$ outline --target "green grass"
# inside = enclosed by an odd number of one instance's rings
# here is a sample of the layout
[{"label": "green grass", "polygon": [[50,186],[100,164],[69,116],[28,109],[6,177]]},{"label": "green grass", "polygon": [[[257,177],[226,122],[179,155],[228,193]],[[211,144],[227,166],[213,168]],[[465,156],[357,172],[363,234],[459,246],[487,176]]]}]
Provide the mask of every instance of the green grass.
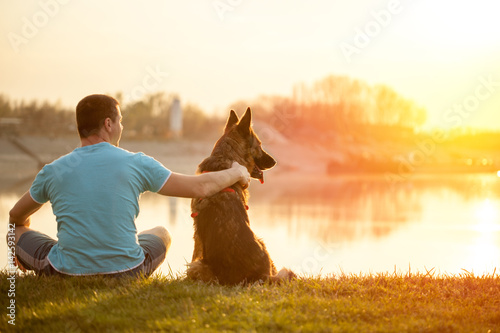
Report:
[{"label": "green grass", "polygon": [[[319,278],[306,277],[279,285],[259,284],[230,287],[211,285],[186,280],[179,276],[175,277],[155,276],[148,279],[112,279],[99,277],[79,278],[38,277],[30,275],[16,277],[15,300],[16,307],[15,330],[29,332],[188,332],[192,331],[211,332],[253,332],[480,332],[500,332],[500,279],[498,275],[477,276],[467,273],[456,276],[435,276],[429,271],[427,274],[410,274],[342,275]],[[14,331],[14,327],[8,323],[7,311],[9,286],[8,275],[6,271],[0,273],[1,281],[2,317],[0,332]]]}]

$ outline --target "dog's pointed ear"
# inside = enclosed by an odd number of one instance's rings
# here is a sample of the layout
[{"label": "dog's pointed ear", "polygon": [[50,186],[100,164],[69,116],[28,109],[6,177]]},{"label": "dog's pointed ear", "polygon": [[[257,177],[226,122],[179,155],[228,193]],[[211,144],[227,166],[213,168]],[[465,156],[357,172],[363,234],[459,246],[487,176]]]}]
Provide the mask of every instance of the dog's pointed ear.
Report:
[{"label": "dog's pointed ear", "polygon": [[250,134],[250,130],[252,117],[252,113],[250,107],[248,107],[245,113],[237,126],[238,131],[242,134],[244,135],[248,135]]},{"label": "dog's pointed ear", "polygon": [[224,131],[226,133],[234,124],[238,123],[239,119],[237,115],[234,110],[231,110],[230,113],[229,117],[228,117]]}]

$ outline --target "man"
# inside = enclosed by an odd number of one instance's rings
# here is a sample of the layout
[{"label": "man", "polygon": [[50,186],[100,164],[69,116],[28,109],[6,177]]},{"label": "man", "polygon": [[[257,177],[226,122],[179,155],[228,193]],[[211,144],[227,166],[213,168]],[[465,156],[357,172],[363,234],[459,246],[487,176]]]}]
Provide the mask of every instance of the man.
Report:
[{"label": "man", "polygon": [[[20,266],[44,275],[91,275],[102,274],[114,276],[131,275],[150,275],[164,260],[172,239],[166,228],[160,226],[137,234],[135,219],[139,212],[138,200],[141,193],[147,191],[156,192],[163,195],[193,198],[210,196],[237,182],[246,187],[251,179],[247,169],[235,162],[230,169],[193,176],[174,173],[152,158],[142,153],[131,153],[118,147],[123,127],[121,123],[122,118],[119,104],[114,98],[104,95],[90,95],[81,100],[76,107],[76,118],[81,147],[45,166],[37,175],[29,191],[25,193],[10,211],[10,223],[15,225],[16,257]],[[30,218],[47,200],[51,203],[57,222],[57,241],[30,228]]]}]

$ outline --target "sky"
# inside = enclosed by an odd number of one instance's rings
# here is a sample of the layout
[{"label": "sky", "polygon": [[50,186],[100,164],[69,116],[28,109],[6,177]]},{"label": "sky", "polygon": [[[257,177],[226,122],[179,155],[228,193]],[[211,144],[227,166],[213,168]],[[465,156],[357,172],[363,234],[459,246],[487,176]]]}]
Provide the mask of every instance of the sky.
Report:
[{"label": "sky", "polygon": [[73,107],[86,95],[94,93],[124,93],[124,103],[139,99],[146,94],[161,91],[178,94],[183,104],[195,104],[208,113],[227,113],[230,104],[239,100],[252,100],[261,95],[291,96],[294,86],[300,83],[310,84],[330,75],[345,75],[374,84],[385,84],[428,110],[428,126],[452,127],[461,126],[500,129],[500,3],[494,0],[458,1],[405,0],[285,1],[242,0],[128,1],[25,0],[21,1],[1,1],[0,6],[0,93],[14,99],[60,101],[64,106]]}]

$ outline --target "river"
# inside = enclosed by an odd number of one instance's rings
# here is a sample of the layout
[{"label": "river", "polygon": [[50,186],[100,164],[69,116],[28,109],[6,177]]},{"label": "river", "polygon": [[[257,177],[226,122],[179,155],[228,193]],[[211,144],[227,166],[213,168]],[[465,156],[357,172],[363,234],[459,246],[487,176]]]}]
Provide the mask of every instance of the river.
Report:
[{"label": "river", "polygon": [[[264,185],[252,182],[249,212],[252,229],[264,241],[278,269],[285,266],[304,276],[340,274],[400,273],[415,272],[448,275],[471,272],[477,275],[499,273],[500,269],[500,178],[493,174],[469,174],[463,175],[413,176],[394,185],[381,176],[337,177],[281,177],[275,180],[270,175]],[[182,274],[191,257],[193,246],[193,230],[188,199],[169,198],[146,192],[140,200],[141,212],[136,222],[139,231],[158,225],[167,226],[174,238],[166,260],[158,271],[164,274]],[[56,223],[49,204],[45,206],[33,216],[32,227],[54,237],[56,236]],[[18,198],[18,194],[0,193],[0,227],[4,238],[9,210]],[[7,255],[1,257],[0,267],[6,267]],[[5,243],[0,241],[0,249],[6,254],[7,250]]]}]

